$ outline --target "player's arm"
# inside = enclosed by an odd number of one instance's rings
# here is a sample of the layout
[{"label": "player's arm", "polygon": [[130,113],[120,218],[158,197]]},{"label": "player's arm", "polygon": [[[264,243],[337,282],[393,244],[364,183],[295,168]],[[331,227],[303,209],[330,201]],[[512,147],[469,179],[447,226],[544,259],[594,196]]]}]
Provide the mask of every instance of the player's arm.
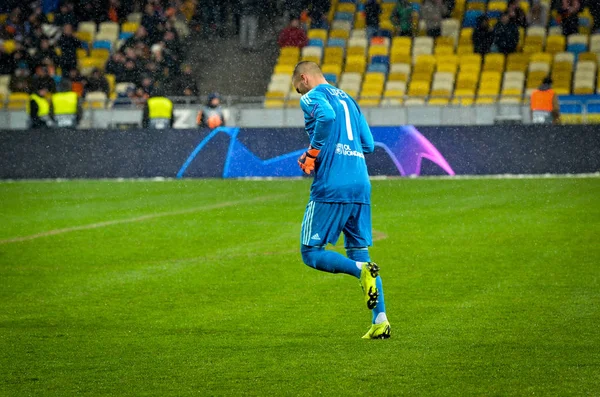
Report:
[{"label": "player's arm", "polygon": [[359,119],[360,137],[361,141],[362,149],[364,153],[372,153],[374,150],[374,140],[369,126],[363,114],[360,114]]},{"label": "player's arm", "polygon": [[310,143],[310,147],[315,149],[320,150],[328,138],[335,120],[335,112],[324,94],[318,91],[314,91],[302,97],[301,105],[304,112],[315,118],[315,125],[312,138]]},{"label": "player's arm", "polygon": [[306,95],[301,98],[301,106],[305,114],[315,118],[315,125],[310,145],[307,151],[299,158],[298,162],[300,167],[304,173],[309,174],[315,169],[315,162],[320,152],[321,148],[327,139],[331,131],[335,118],[335,113],[324,94],[317,91]]}]

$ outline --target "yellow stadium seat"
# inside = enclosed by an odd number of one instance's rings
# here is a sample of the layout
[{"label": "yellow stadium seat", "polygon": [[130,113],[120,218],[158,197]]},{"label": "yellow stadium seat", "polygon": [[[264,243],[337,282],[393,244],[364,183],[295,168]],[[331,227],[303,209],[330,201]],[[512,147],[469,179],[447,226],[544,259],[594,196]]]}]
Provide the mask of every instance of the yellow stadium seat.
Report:
[{"label": "yellow stadium seat", "polygon": [[382,56],[387,56],[389,52],[388,47],[379,45],[375,46],[371,46],[368,51],[369,60],[370,59],[371,59],[375,56],[384,55]]},{"label": "yellow stadium seat", "polygon": [[483,96],[478,96],[476,100],[475,101],[475,105],[488,105],[496,103],[496,97],[494,96],[490,96],[487,95]]},{"label": "yellow stadium seat", "polygon": [[354,25],[354,29],[361,29],[365,28],[366,24],[366,21],[364,13],[357,13],[355,14]]},{"label": "yellow stadium seat", "polygon": [[113,74],[106,74],[105,77],[109,85],[109,93],[111,93],[115,92],[116,80],[116,76]]},{"label": "yellow stadium seat", "polygon": [[485,55],[483,70],[486,71],[490,71],[503,72],[505,65],[505,57],[503,54],[495,53],[490,53]]},{"label": "yellow stadium seat", "polygon": [[366,68],[366,60],[364,57],[360,56],[350,56],[346,58],[346,63],[344,71],[347,72],[353,72],[364,73],[364,72]]},{"label": "yellow stadium seat", "polygon": [[553,57],[552,54],[542,52],[538,52],[536,53],[532,53],[529,58],[529,62],[543,62],[551,66]]},{"label": "yellow stadium seat", "polygon": [[459,45],[472,45],[472,40],[473,28],[462,28],[460,34],[459,41]]},{"label": "yellow stadium seat", "polygon": [[284,102],[283,100],[275,99],[266,99],[264,102],[264,108],[283,108],[284,106]]},{"label": "yellow stadium seat", "polygon": [[473,45],[471,44],[459,44],[456,53],[460,55],[465,54],[473,54],[474,52]]},{"label": "yellow stadium seat", "polygon": [[342,69],[340,64],[324,64],[321,69],[323,73],[328,73],[335,74],[338,79],[341,74]]},{"label": "yellow stadium seat", "polygon": [[390,56],[390,62],[393,63],[412,63],[412,58],[410,54],[406,54],[402,52],[395,52],[393,49]]},{"label": "yellow stadium seat", "polygon": [[332,29],[330,32],[330,38],[341,38],[347,40],[349,39],[349,31],[342,29]]},{"label": "yellow stadium seat", "polygon": [[276,65],[274,69],[274,73],[277,74],[285,74],[292,75],[294,68],[294,66],[292,65]]},{"label": "yellow stadium seat", "polygon": [[110,56],[110,51],[107,49],[100,49],[96,48],[98,49],[92,49],[90,52],[90,57],[95,58],[101,58],[105,60],[106,62]]},{"label": "yellow stadium seat", "polygon": [[[78,48],[77,50],[76,48],[76,55],[78,59],[84,58],[88,57],[88,52],[86,49],[82,48]],[[59,48],[55,49],[58,50],[57,55],[60,56],[60,50]]]},{"label": "yellow stadium seat", "polygon": [[393,53],[395,49],[396,50],[403,53],[410,54],[411,53],[412,45],[412,41],[410,38],[401,36],[397,36],[392,39],[392,51]]},{"label": "yellow stadium seat", "polygon": [[587,61],[591,61],[595,63],[598,63],[598,54],[591,52],[583,52],[585,53],[580,53],[578,57],[578,62]]},{"label": "yellow stadium seat", "polygon": [[29,94],[25,93],[14,92],[8,95],[8,104],[7,108],[10,110],[25,110],[28,104],[29,100]]},{"label": "yellow stadium seat", "polygon": [[285,107],[288,108],[300,108],[300,100],[298,99],[288,99],[285,103]]},{"label": "yellow stadium seat", "polygon": [[91,43],[93,40],[93,34],[89,32],[83,31],[79,31],[75,33],[75,36],[81,41],[88,42],[86,43]]},{"label": "yellow stadium seat", "polygon": [[360,56],[364,57],[366,53],[366,47],[354,46],[352,47],[348,47],[347,50],[347,56]]},{"label": "yellow stadium seat", "polygon": [[507,2],[505,1],[499,0],[501,1],[495,0],[493,0],[488,3],[488,12],[491,11],[497,11],[504,12],[507,8]]},{"label": "yellow stadium seat", "polygon": [[391,98],[402,98],[404,97],[406,93],[405,90],[386,90],[384,93],[384,98],[388,99]]},{"label": "yellow stadium seat", "polygon": [[326,47],[325,50],[323,63],[326,64],[331,64],[335,63],[339,64],[343,64],[344,53],[342,48],[338,47]]},{"label": "yellow stadium seat", "polygon": [[281,100],[285,99],[287,95],[287,91],[267,91],[265,95],[266,98],[269,99],[281,99]]},{"label": "yellow stadium seat", "polygon": [[5,52],[9,54],[11,54],[15,51],[16,47],[16,43],[15,40],[5,40],[3,43],[3,47]]},{"label": "yellow stadium seat", "polygon": [[474,96],[456,95],[456,93],[454,98],[453,98],[451,103],[454,105],[467,106],[472,106],[474,102]]},{"label": "yellow stadium seat", "polygon": [[408,76],[406,73],[400,72],[391,72],[388,76],[388,80],[391,81],[408,81]]},{"label": "yellow stadium seat", "polygon": [[566,40],[564,36],[560,35],[561,36],[548,36],[547,38],[545,51],[552,54],[560,52],[562,52],[565,50]]},{"label": "yellow stadium seat", "polygon": [[424,97],[428,95],[429,93],[430,87],[430,83],[425,81],[417,81],[413,80],[409,85],[408,95],[411,96],[417,96]]},{"label": "yellow stadium seat", "polygon": [[359,99],[358,103],[360,107],[378,107],[380,104],[380,99],[372,98],[363,98]]},{"label": "yellow stadium seat", "polygon": [[134,32],[138,29],[139,25],[138,23],[134,22],[126,22],[121,25],[121,32],[124,32],[129,33],[129,32],[133,33]]},{"label": "yellow stadium seat", "polygon": [[321,61],[321,58],[317,56],[306,55],[301,58],[301,61],[305,61],[317,63],[315,64],[320,65]]},{"label": "yellow stadium seat", "polygon": [[327,30],[323,29],[309,29],[307,35],[309,39],[321,39],[324,44],[327,40]]},{"label": "yellow stadium seat", "polygon": [[379,83],[383,84],[385,82],[385,78],[386,78],[385,74],[380,72],[367,72],[364,76],[363,82],[368,83]]},{"label": "yellow stadium seat", "polygon": [[298,57],[296,56],[280,56],[278,59],[277,64],[280,65],[284,65],[295,66],[298,61]]},{"label": "yellow stadium seat", "polygon": [[434,54],[439,55],[445,55],[454,54],[454,50],[453,46],[452,46],[439,45],[434,48]]},{"label": "yellow stadium seat", "polygon": [[282,47],[280,51],[280,56],[290,56],[288,57],[294,56],[297,58],[299,58],[300,54],[300,49],[297,47]]},{"label": "yellow stadium seat", "polygon": [[428,105],[437,106],[447,106],[449,103],[449,99],[447,98],[443,98],[435,97],[437,98],[433,98],[429,99],[428,104]]},{"label": "yellow stadium seat", "polygon": [[340,12],[344,12],[355,13],[356,9],[356,5],[352,3],[340,3],[339,5],[338,3],[337,11]]}]

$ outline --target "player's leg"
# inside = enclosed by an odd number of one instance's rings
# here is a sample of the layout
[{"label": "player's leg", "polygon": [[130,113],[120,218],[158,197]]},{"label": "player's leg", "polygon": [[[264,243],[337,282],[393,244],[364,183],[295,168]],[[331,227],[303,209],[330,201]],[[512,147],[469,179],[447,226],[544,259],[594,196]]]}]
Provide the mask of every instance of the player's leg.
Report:
[{"label": "player's leg", "polygon": [[338,253],[325,250],[324,246],[329,243],[335,244],[349,213],[348,208],[341,204],[320,203],[311,201],[307,206],[302,225],[301,238],[301,250],[302,258],[305,264],[318,270],[334,273],[342,273],[360,277],[361,270],[357,262],[349,259]]},{"label": "player's leg", "polygon": [[[371,222],[371,209],[369,205],[362,205],[356,204],[354,209],[343,231],[345,238],[345,245],[348,258],[363,264],[363,268],[374,265],[370,257],[368,247],[372,245]],[[377,302],[372,311],[372,325],[369,331],[362,337],[368,339],[390,338],[390,326],[385,309],[385,301],[383,287],[381,277],[377,274],[374,281],[378,294]]]}]

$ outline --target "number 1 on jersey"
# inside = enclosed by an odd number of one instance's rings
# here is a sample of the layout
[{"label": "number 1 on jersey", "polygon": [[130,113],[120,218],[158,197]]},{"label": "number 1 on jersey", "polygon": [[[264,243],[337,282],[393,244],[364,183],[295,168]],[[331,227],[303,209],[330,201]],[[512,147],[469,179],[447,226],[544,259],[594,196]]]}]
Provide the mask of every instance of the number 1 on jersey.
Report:
[{"label": "number 1 on jersey", "polygon": [[348,106],[345,100],[339,100],[344,110],[346,127],[348,139],[353,142],[353,133],[352,128],[349,111]]}]

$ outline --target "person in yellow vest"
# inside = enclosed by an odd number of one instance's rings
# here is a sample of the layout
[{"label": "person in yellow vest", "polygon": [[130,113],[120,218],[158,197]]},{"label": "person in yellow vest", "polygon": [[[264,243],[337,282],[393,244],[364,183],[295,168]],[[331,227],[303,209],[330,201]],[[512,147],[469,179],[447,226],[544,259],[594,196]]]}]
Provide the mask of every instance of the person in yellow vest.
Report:
[{"label": "person in yellow vest", "polygon": [[530,106],[532,123],[539,124],[556,124],[560,122],[560,107],[558,97],[552,88],[552,80],[550,77],[546,77],[538,89],[534,90],[531,95]]},{"label": "person in yellow vest", "polygon": [[82,111],[78,95],[72,89],[70,80],[66,79],[63,79],[58,88],[58,92],[52,95],[52,117],[54,120],[57,127],[62,128],[76,128],[81,119]]},{"label": "person in yellow vest", "polygon": [[27,105],[27,112],[30,118],[30,128],[35,129],[48,128],[52,126],[50,103],[46,98],[48,94],[48,88],[38,87],[35,92],[30,95],[28,104]]},{"label": "person in yellow vest", "polygon": [[159,93],[157,93],[149,98],[145,104],[142,122],[142,126],[145,128],[158,129],[172,128],[174,120],[173,111],[173,104],[171,100]]},{"label": "person in yellow vest", "polygon": [[212,93],[208,99],[207,105],[205,106],[198,112],[196,121],[199,127],[207,127],[213,129],[222,126],[225,122],[223,113],[222,109],[220,105],[220,97],[218,93]]}]

